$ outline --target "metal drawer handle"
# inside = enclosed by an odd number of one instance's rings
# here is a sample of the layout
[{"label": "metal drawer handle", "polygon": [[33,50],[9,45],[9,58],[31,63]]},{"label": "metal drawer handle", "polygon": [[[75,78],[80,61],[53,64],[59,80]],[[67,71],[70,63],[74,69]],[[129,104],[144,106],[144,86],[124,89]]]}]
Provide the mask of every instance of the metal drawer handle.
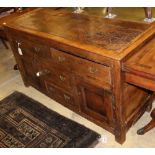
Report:
[{"label": "metal drawer handle", "polygon": [[89,72],[93,74],[95,74],[98,70],[96,68],[90,67],[89,68]]},{"label": "metal drawer handle", "polygon": [[69,96],[65,94],[64,95],[65,100],[68,100],[66,101],[70,100],[70,96]]},{"label": "metal drawer handle", "polygon": [[58,58],[59,62],[64,62],[66,60],[65,57],[59,56]]},{"label": "metal drawer handle", "polygon": [[34,47],[35,52],[37,52],[37,54],[40,50],[40,48],[38,47]]},{"label": "metal drawer handle", "polygon": [[51,72],[49,70],[46,70],[42,71],[38,71],[36,74],[37,78],[38,77],[49,74]]},{"label": "metal drawer handle", "polygon": [[65,81],[65,77],[61,75],[59,77],[61,81]]},{"label": "metal drawer handle", "polygon": [[42,72],[40,71],[36,73],[36,76],[39,77],[41,76]]}]

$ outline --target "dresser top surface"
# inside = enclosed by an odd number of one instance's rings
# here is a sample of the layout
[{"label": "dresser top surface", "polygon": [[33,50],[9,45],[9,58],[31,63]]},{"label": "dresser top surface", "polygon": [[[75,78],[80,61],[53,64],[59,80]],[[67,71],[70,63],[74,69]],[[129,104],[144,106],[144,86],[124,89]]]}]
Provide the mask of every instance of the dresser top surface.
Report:
[{"label": "dresser top surface", "polygon": [[11,27],[11,28],[19,30],[49,38],[83,49],[112,58],[120,59],[124,57],[128,53],[132,50],[131,46],[135,46],[140,43],[140,37],[144,39],[148,37],[146,34],[150,35],[152,32],[152,25],[140,23],[133,22],[123,21],[112,19],[106,19],[102,17],[92,16],[72,13],[70,9],[66,9],[64,8],[60,9],[44,8],[45,9],[40,8],[40,9],[35,10],[21,16],[14,21],[8,24],[7,27]]}]

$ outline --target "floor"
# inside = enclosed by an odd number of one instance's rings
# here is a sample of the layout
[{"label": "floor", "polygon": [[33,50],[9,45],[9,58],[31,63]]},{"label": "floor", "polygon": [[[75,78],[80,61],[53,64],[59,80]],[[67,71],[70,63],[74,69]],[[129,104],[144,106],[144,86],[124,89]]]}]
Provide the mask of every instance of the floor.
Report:
[{"label": "floor", "polygon": [[[49,98],[38,91],[31,87],[27,88],[24,86],[20,76],[19,72],[13,70],[13,66],[15,63],[15,61],[12,53],[11,50],[6,50],[4,46],[0,43],[0,100],[4,98],[10,94],[15,91],[19,91],[37,100],[49,108],[65,116],[66,117],[86,126],[87,127],[94,130],[102,135],[102,137],[100,141],[96,147],[98,148],[103,147],[101,148],[112,147],[141,147],[139,148],[148,147],[155,147],[155,129],[149,132],[142,136],[137,135],[136,133],[137,129],[141,128],[147,122],[150,120],[149,113],[146,112],[136,124],[131,128],[127,134],[126,141],[123,145],[118,144],[115,140],[113,135],[105,130],[75,113],[69,110],[58,103]],[[155,107],[155,102],[153,106]]]}]

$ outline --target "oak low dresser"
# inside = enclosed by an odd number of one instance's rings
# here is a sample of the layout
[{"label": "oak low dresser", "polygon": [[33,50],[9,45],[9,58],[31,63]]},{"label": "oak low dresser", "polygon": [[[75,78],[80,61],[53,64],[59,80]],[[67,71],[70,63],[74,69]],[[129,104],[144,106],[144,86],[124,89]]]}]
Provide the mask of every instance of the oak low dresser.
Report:
[{"label": "oak low dresser", "polygon": [[128,21],[123,21],[116,19],[105,19],[101,17],[73,13],[68,9],[60,8],[56,9],[44,8],[40,8],[18,17],[15,21],[9,23],[5,27],[11,46],[24,82],[25,86],[32,86],[48,96],[84,117],[92,121],[115,135],[116,141],[122,144],[126,138],[126,134],[130,127],[141,117],[153,100],[153,92],[155,89],[155,45],[154,24],[139,23]]}]

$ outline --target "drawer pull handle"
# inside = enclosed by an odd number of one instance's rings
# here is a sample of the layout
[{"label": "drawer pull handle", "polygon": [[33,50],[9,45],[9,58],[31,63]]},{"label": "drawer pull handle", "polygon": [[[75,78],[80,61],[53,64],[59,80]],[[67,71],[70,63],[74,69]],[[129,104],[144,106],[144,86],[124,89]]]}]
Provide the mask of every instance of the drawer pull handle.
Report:
[{"label": "drawer pull handle", "polygon": [[40,50],[40,48],[39,47],[35,47],[34,49],[36,53],[37,51],[37,54]]},{"label": "drawer pull handle", "polygon": [[37,78],[38,77],[49,74],[51,72],[47,70],[43,70],[45,71],[38,71],[36,74]]},{"label": "drawer pull handle", "polygon": [[93,74],[95,74],[98,70],[96,68],[90,67],[89,68],[89,72]]},{"label": "drawer pull handle", "polygon": [[58,58],[59,62],[64,62],[65,61],[65,57],[63,57],[59,56]]},{"label": "drawer pull handle", "polygon": [[68,100],[66,101],[70,100],[70,96],[69,96],[65,94],[64,95],[65,100]]},{"label": "drawer pull handle", "polygon": [[61,75],[59,77],[61,81],[65,81],[65,77]]},{"label": "drawer pull handle", "polygon": [[42,72],[37,72],[36,75],[38,77],[40,77],[41,73]]},{"label": "drawer pull handle", "polygon": [[20,47],[21,43],[17,43],[18,45],[17,44],[18,48],[18,51],[19,55],[23,55],[22,49]]}]

